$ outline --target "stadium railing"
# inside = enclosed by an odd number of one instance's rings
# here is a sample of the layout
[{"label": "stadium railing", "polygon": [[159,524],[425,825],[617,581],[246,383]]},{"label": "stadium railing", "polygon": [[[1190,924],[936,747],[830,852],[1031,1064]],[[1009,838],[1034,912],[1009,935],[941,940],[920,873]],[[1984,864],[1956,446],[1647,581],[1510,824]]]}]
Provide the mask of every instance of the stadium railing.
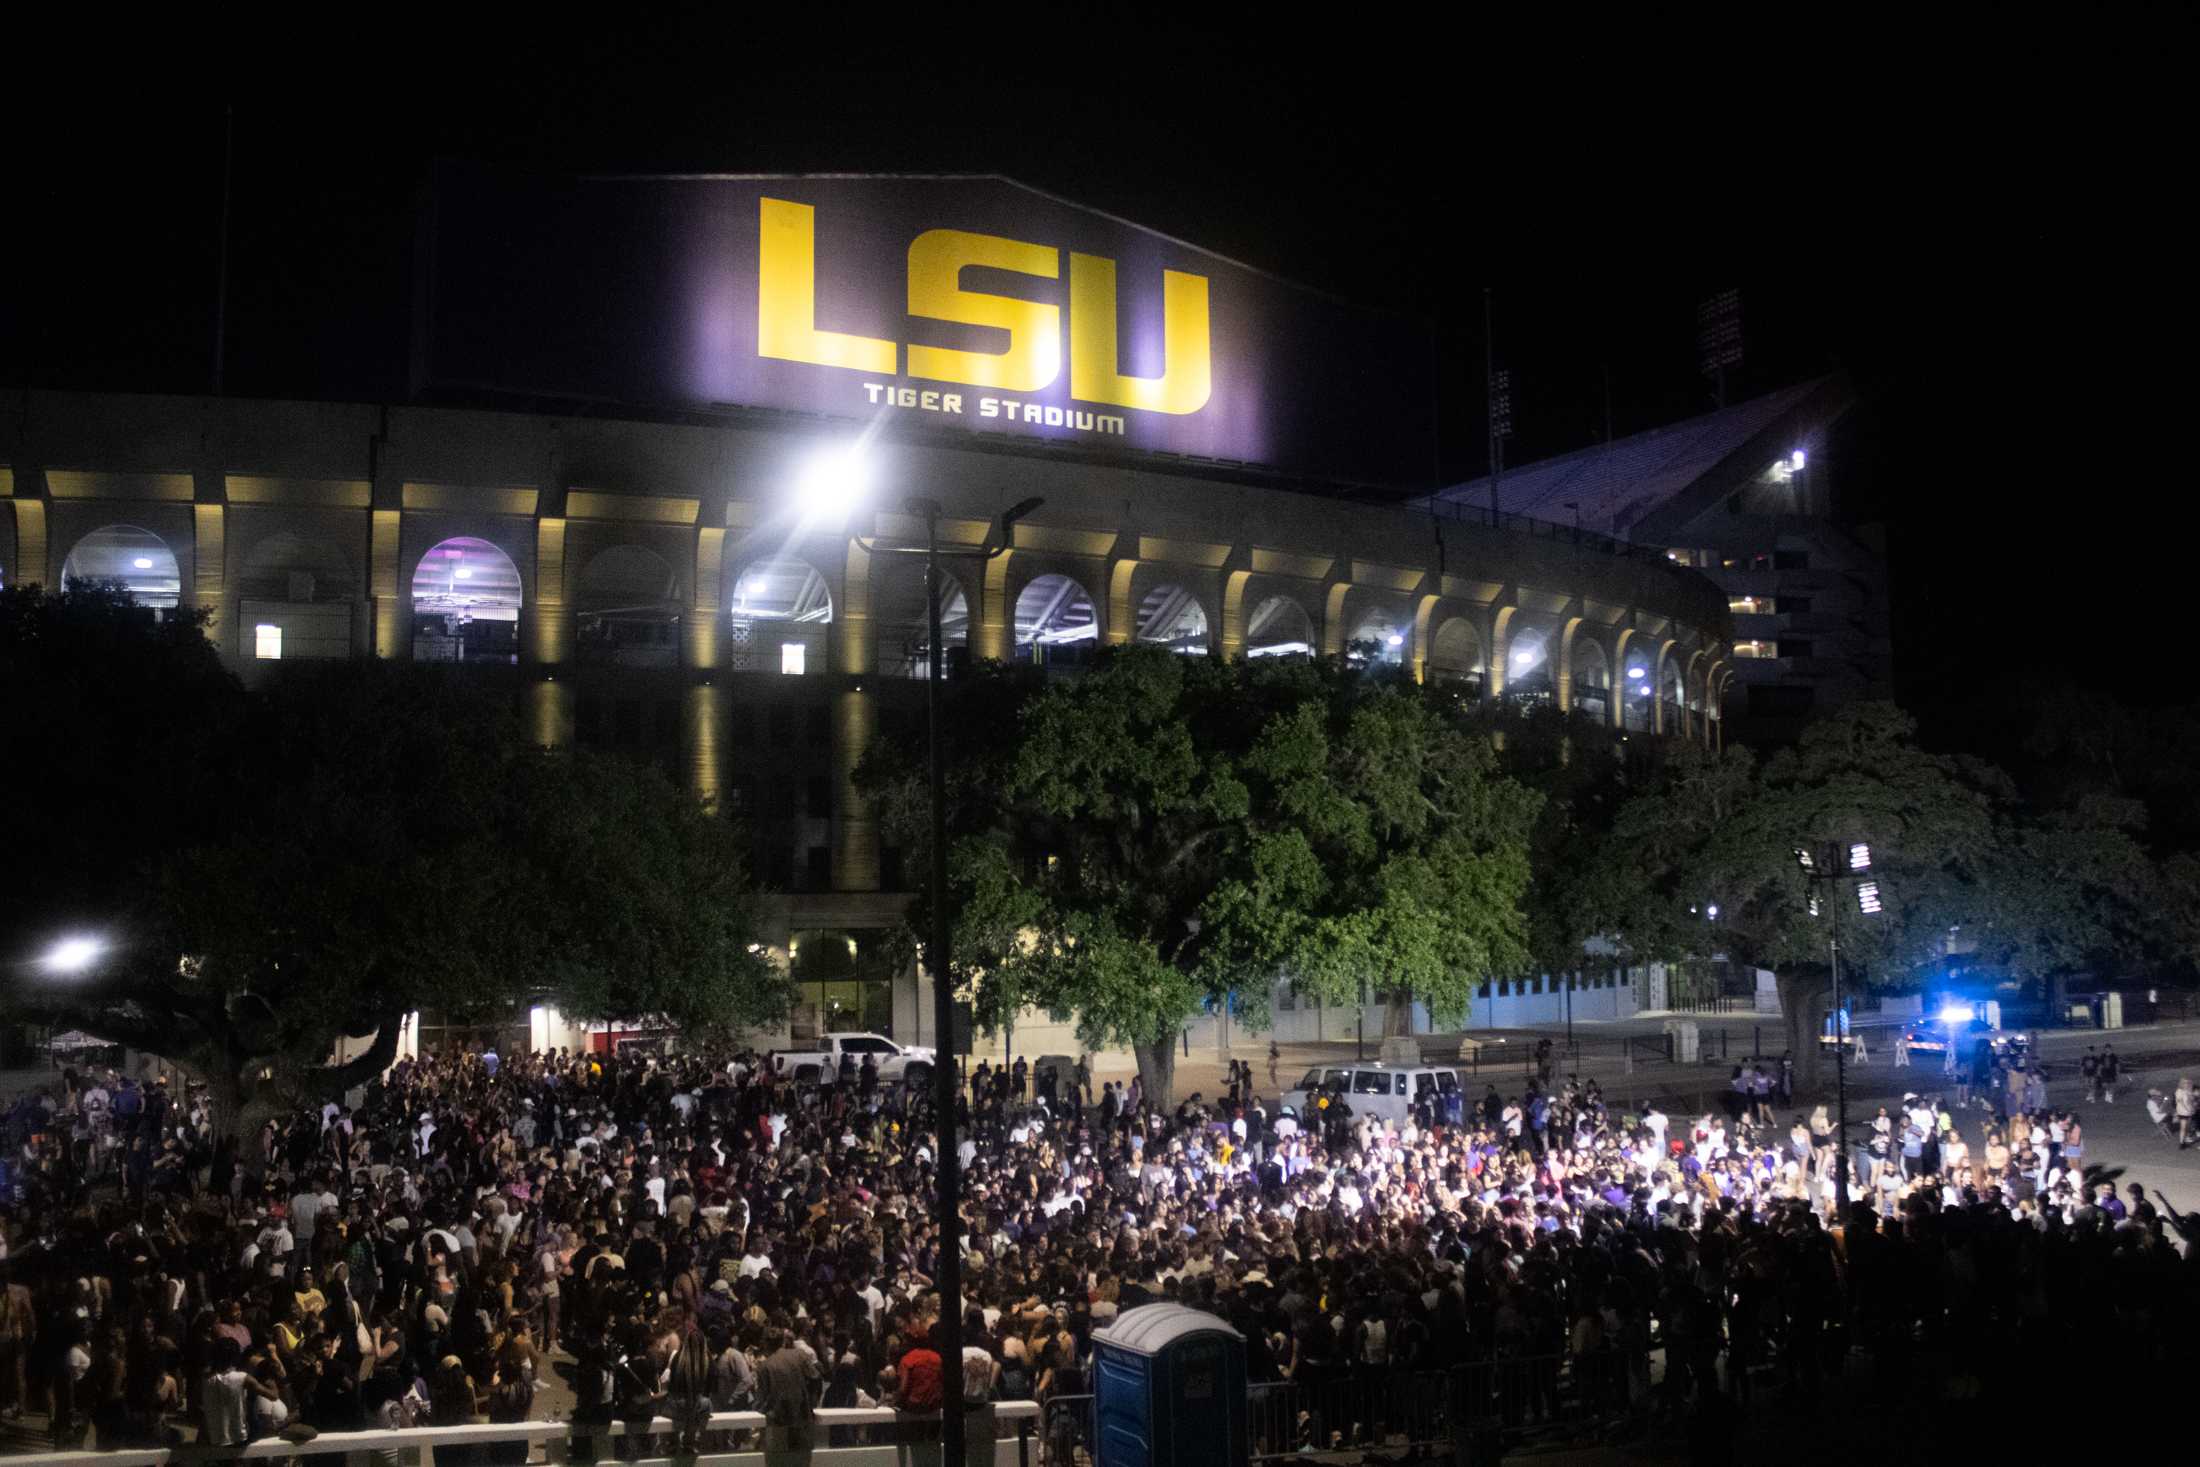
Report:
[{"label": "stadium railing", "polygon": [[[765,1467],[764,1416],[755,1411],[713,1412],[707,1429],[713,1433],[748,1433],[745,1448],[674,1457],[662,1451],[627,1459],[617,1446],[634,1429],[622,1421],[576,1431],[572,1422],[555,1420],[325,1433],[300,1442],[273,1435],[236,1448],[188,1444],[174,1447],[11,1454],[0,1458],[9,1467],[187,1467],[200,1463],[346,1456],[352,1453],[405,1454],[420,1467],[432,1467],[435,1448],[464,1448],[469,1464],[496,1460],[495,1447],[527,1447],[527,1461],[569,1462],[566,1449],[576,1435],[593,1442],[598,1467]],[[939,1467],[939,1442],[891,1441],[897,1427],[937,1428],[938,1416],[911,1415],[886,1408],[820,1408],[815,1414],[816,1447],[806,1455],[813,1467]],[[1038,1406],[1030,1401],[1003,1401],[991,1406],[997,1429],[988,1455],[981,1439],[971,1441],[965,1467],[1039,1467]],[[834,1427],[867,1429],[890,1439],[869,1445],[825,1446]],[[671,1418],[659,1417],[650,1425],[651,1438],[670,1438],[677,1428]],[[344,1467],[340,1460],[319,1467]],[[536,1458],[537,1443],[546,1455]]]}]

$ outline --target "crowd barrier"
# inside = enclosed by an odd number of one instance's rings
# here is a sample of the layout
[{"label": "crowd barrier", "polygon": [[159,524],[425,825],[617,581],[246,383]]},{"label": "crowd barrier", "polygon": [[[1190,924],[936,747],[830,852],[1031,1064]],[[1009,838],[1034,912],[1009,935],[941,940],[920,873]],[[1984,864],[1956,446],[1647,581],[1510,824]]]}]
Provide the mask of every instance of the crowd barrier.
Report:
[{"label": "crowd barrier", "polygon": [[[815,1414],[815,1447],[802,1454],[763,1450],[764,1416],[752,1411],[713,1413],[708,1428],[713,1433],[746,1433],[744,1448],[675,1457],[662,1454],[625,1458],[617,1446],[634,1429],[622,1421],[577,1432],[570,1421],[541,1421],[320,1434],[300,1443],[273,1436],[228,1449],[191,1444],[166,1448],[64,1451],[0,1456],[7,1467],[189,1467],[203,1463],[349,1456],[355,1452],[435,1467],[436,1448],[463,1448],[468,1462],[540,1460],[555,1463],[571,1461],[566,1449],[576,1435],[592,1439],[599,1467],[786,1467],[798,1461],[806,1467],[941,1467],[937,1416],[911,1415],[884,1408],[820,1408]],[[974,1432],[966,1453],[966,1467],[1042,1467],[1035,1431],[1041,1411],[1033,1401],[1005,1401],[990,1406],[996,1433],[990,1442]],[[833,1428],[858,1429],[881,1436],[930,1434],[929,1441],[882,1441],[867,1445],[829,1446]],[[670,1417],[654,1420],[649,1435],[669,1438],[676,1428]]]}]

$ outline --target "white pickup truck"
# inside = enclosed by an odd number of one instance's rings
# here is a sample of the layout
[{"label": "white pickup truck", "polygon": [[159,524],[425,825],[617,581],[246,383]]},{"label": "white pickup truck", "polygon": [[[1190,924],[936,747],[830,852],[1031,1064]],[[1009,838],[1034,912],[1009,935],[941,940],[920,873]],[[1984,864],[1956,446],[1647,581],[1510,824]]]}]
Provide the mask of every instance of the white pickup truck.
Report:
[{"label": "white pickup truck", "polygon": [[932,1079],[937,1053],[932,1048],[901,1045],[880,1035],[857,1032],[837,1032],[820,1036],[814,1048],[775,1052],[772,1058],[774,1071],[800,1081],[815,1083],[838,1077],[842,1055],[849,1055],[859,1072],[868,1055],[874,1060],[882,1083],[928,1084]]}]

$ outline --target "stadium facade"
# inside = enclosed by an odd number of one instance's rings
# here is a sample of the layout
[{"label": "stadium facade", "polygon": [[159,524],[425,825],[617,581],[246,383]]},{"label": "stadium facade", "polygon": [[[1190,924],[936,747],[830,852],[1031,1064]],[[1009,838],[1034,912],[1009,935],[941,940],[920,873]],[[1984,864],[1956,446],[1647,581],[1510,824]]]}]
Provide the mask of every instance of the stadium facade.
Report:
[{"label": "stadium facade", "polygon": [[[997,180],[621,180],[556,188],[463,176],[439,187],[414,402],[398,405],[27,391],[0,425],[0,574],[10,583],[117,577],[152,606],[204,609],[223,656],[249,681],[280,662],[333,658],[438,659],[508,682],[537,738],[646,756],[749,827],[781,943],[802,986],[797,1028],[868,1028],[934,1044],[923,980],[884,956],[919,873],[883,836],[851,774],[881,733],[921,727],[925,649],[922,561],[866,548],[919,529],[900,506],[917,493],[944,505],[943,541],[976,548],[1006,505],[1042,497],[1000,557],[952,563],[944,643],[965,656],[1041,663],[1068,676],[1098,648],[1141,640],[1226,658],[1310,653],[1378,659],[1497,698],[1546,702],[1644,733],[1719,743],[1734,625],[1724,592],[1656,547],[1482,522],[1461,505],[1397,506],[1429,485],[1426,375],[1426,341],[1185,246]],[[814,475],[861,445],[869,498],[836,520],[819,516]],[[1300,1009],[1281,995],[1276,1019],[1283,1038],[1349,1037],[1356,1013]],[[1607,974],[1575,1012],[1627,1012],[1652,997]],[[1542,983],[1478,1005],[1477,1024],[1535,1016]],[[1018,1053],[1073,1052],[1068,1033],[1036,1017],[1012,1041]],[[585,1032],[538,1010],[525,1037],[536,1043],[591,1043]],[[622,282],[607,307],[587,285],[608,269]]]}]

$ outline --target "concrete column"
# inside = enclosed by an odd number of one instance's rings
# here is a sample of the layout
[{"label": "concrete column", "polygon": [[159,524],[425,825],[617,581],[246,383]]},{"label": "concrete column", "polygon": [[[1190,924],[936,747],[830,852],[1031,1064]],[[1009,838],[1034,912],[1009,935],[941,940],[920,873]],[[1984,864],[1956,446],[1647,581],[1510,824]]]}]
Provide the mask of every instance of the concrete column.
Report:
[{"label": "concrete column", "polygon": [[723,620],[721,597],[726,529],[721,526],[706,525],[697,531],[690,610],[683,620],[683,649],[687,667],[712,671],[720,666]]},{"label": "concrete column", "polygon": [[392,507],[372,509],[369,582],[373,613],[373,654],[382,659],[408,659],[410,655],[410,596],[401,565],[401,536],[402,512],[392,500]]},{"label": "concrete column", "polygon": [[1244,565],[1244,553],[1242,548],[1233,551],[1221,574],[1220,585],[1219,624],[1216,630],[1215,647],[1226,660],[1235,660],[1244,656],[1247,615],[1246,592],[1252,574]]},{"label": "concrete column", "polygon": [[522,640],[521,655],[524,662],[556,667],[565,663],[570,655],[572,618],[565,599],[565,553],[567,522],[561,517],[539,519],[536,526],[536,568],[533,604],[524,609],[528,635]]},{"label": "concrete column", "polygon": [[31,497],[28,485],[29,475],[19,475],[15,487],[15,496],[12,500],[16,537],[15,560],[12,568],[13,584],[41,583],[52,589],[58,589],[57,569],[48,565],[49,545],[46,504],[41,498]]},{"label": "concrete column", "polygon": [[686,690],[683,711],[683,745],[689,788],[715,812],[722,795],[723,747],[723,716],[720,692],[709,680]]},{"label": "concrete column", "polygon": [[194,484],[192,577],[183,594],[185,604],[211,613],[205,632],[218,650],[227,656],[237,648],[227,602],[227,579],[225,497],[223,476],[217,471],[197,473]]},{"label": "concrete column", "polygon": [[1013,600],[1009,594],[1009,568],[1018,556],[1015,550],[1007,550],[985,562],[981,589],[975,578],[965,586],[966,595],[970,598],[971,654],[978,659],[1008,661],[1014,656]]},{"label": "concrete column", "polygon": [[837,836],[833,849],[833,880],[837,891],[877,891],[880,886],[878,824],[869,800],[854,782],[854,773],[876,732],[874,695],[860,678],[852,687],[835,695],[833,718],[833,772],[839,809]]},{"label": "concrete column", "polygon": [[574,726],[574,688],[571,682],[550,674],[531,684],[528,690],[528,714],[530,733],[535,743],[546,749],[557,749],[571,746]]}]

